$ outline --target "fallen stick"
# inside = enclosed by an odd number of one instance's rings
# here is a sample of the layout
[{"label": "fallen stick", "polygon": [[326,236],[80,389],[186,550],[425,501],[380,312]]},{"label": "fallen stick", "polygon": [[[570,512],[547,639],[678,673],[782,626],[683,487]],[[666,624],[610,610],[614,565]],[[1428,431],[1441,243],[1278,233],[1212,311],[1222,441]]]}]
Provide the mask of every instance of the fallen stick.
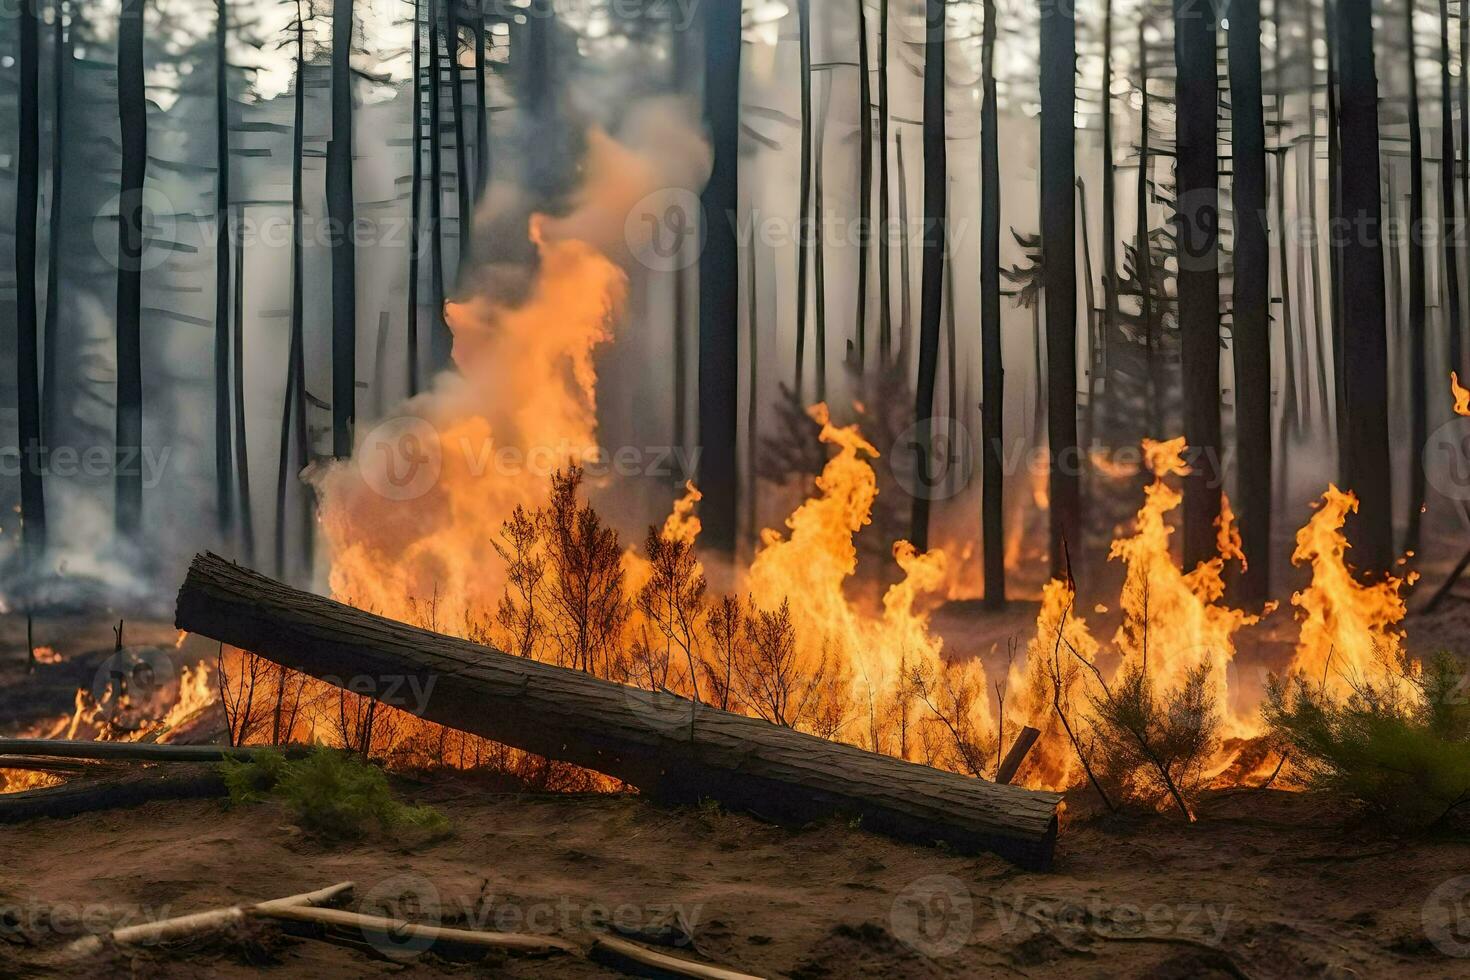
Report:
[{"label": "fallen stick", "polygon": [[601,936],[594,942],[589,952],[589,958],[596,962],[625,971],[628,964],[653,972],[657,975],[671,975],[702,980],[761,980],[761,978],[722,967],[690,960],[660,952],[611,936]]},{"label": "fallen stick", "polygon": [[1032,726],[1024,726],[1019,733],[1015,741],[997,770],[996,782],[1000,784],[1009,784],[1027,755],[1039,737],[1040,731]]},{"label": "fallen stick", "polygon": [[1058,794],[1001,785],[884,756],[680,698],[620,684],[423,630],[294,589],[214,555],[197,556],[178,595],[177,627],[256,653],[278,664],[373,697],[427,720],[620,779],[661,803],[693,804],[708,798],[729,808],[797,824],[838,816],[859,821],[865,829],[924,843],[943,842],[958,852],[993,851],[1027,868],[1049,868],[1057,831]]},{"label": "fallen stick", "polygon": [[[228,759],[251,760],[261,751],[261,747],[235,747],[142,742],[123,742],[56,739],[28,739],[0,738],[0,755],[100,760],[106,761],[183,762],[219,762]],[[307,751],[298,746],[285,749],[289,753]]]},{"label": "fallen stick", "polygon": [[118,945],[137,945],[154,944],[188,938],[242,923],[250,916],[266,914],[273,910],[324,905],[347,895],[355,887],[352,881],[346,881],[314,891],[250,905],[242,905],[216,909],[122,928],[105,934],[88,936],[71,943],[66,950],[67,955],[80,958],[100,951],[108,941]]},{"label": "fallen stick", "polygon": [[580,948],[570,941],[553,936],[516,933],[497,933],[420,924],[398,919],[368,915],[341,910],[299,906],[268,905],[252,907],[249,911],[255,917],[309,923],[327,926],[360,930],[365,933],[380,933],[400,939],[425,939],[431,942],[533,954],[556,953],[581,954]]},{"label": "fallen stick", "polygon": [[0,824],[15,823],[40,818],[65,818],[84,813],[131,806],[151,801],[207,798],[228,795],[223,776],[213,767],[198,767],[203,771],[133,774],[101,779],[87,779],[59,786],[0,794]]}]

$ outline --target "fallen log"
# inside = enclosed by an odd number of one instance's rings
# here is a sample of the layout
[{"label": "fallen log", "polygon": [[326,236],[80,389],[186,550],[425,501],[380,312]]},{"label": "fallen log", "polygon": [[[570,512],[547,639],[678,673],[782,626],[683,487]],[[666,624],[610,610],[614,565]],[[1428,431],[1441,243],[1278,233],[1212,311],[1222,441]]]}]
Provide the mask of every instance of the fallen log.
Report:
[{"label": "fallen log", "polygon": [[350,912],[341,910],[297,905],[273,905],[269,903],[248,910],[255,917],[315,924],[329,927],[359,930],[365,935],[383,935],[400,942],[406,939],[421,939],[429,943],[464,946],[526,954],[581,954],[580,948],[570,941],[551,935],[488,932],[413,923],[398,919]]},{"label": "fallen log", "polygon": [[1002,784],[1009,784],[1040,735],[1040,730],[1030,726],[1024,726],[1018,734],[1014,743],[997,769],[996,782]]},{"label": "fallen log", "polygon": [[989,850],[1029,868],[1049,868],[1056,836],[1059,795],[1000,785],[899,760],[692,702],[665,692],[649,692],[420,629],[297,590],[212,554],[197,555],[179,593],[176,626],[252,652],[279,664],[415,714],[430,721],[619,778],[657,801],[678,804],[710,800],[769,819],[800,823],[836,815],[860,821],[865,829],[966,852]]},{"label": "fallen log", "polygon": [[[257,747],[233,747],[166,743],[91,741],[84,740],[0,738],[0,755],[117,761],[206,763],[222,761],[227,758],[249,760],[262,750]],[[304,748],[297,746],[284,750],[288,754],[306,752]]]},{"label": "fallen log", "polygon": [[617,969],[621,972],[643,975],[684,977],[693,980],[761,980],[761,978],[719,966],[695,961],[654,950],[611,936],[601,936],[593,942],[588,955],[591,961]]},{"label": "fallen log", "polygon": [[222,797],[228,793],[222,776],[215,767],[195,764],[187,771],[170,770],[164,774],[152,771],[109,778],[80,780],[58,786],[0,794],[0,824],[16,823],[39,818],[65,818],[84,813],[133,806],[152,801]]}]

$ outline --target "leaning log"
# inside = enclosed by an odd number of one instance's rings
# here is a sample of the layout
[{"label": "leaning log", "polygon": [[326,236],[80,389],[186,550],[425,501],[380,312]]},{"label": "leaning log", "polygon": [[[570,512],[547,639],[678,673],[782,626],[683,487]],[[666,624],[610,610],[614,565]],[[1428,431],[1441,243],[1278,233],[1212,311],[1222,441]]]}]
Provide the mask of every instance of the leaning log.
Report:
[{"label": "leaning log", "polygon": [[96,779],[82,779],[57,786],[0,794],[0,824],[18,823],[41,818],[65,818],[87,813],[135,806],[152,801],[224,797],[228,792],[222,775],[215,766],[194,764],[186,767],[171,768],[166,772],[151,771]]},{"label": "leaning log", "polygon": [[1059,795],[996,784],[895,759],[703,705],[663,692],[650,692],[426,631],[292,588],[212,554],[196,556],[178,598],[176,626],[258,654],[281,665],[414,713],[420,718],[622,779],[657,801],[676,804],[711,799],[727,807],[783,822],[803,822],[833,816],[859,820],[864,828],[915,842],[942,843],[961,852],[992,851],[1028,868],[1048,868],[1055,843]]},{"label": "leaning log", "polygon": [[[166,743],[90,741],[57,739],[24,739],[0,738],[0,755],[78,759],[105,761],[206,763],[230,759],[249,761],[262,751],[257,747],[236,747]],[[288,755],[302,754],[307,750],[298,746],[285,750]]]}]

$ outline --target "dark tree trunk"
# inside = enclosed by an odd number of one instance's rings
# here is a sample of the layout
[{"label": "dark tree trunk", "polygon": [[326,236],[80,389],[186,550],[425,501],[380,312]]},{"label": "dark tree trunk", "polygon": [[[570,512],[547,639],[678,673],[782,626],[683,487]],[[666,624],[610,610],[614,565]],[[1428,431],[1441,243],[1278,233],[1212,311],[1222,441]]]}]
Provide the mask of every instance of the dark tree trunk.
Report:
[{"label": "dark tree trunk", "polygon": [[1219,387],[1220,343],[1218,244],[1218,212],[1216,49],[1214,19],[1194,0],[1174,0],[1175,41],[1178,87],[1176,105],[1178,283],[1184,423],[1191,473],[1184,479],[1183,566],[1190,569],[1217,553],[1217,523],[1221,510],[1221,488],[1218,471],[1221,430]]},{"label": "dark tree trunk", "polygon": [[1330,310],[1334,380],[1334,412],[1340,482],[1346,484],[1348,452],[1346,446],[1347,431],[1344,363],[1345,359],[1343,327],[1343,280],[1340,220],[1343,213],[1341,167],[1342,150],[1338,104],[1339,37],[1337,29],[1336,0],[1323,0],[1327,69],[1326,92],[1328,159],[1329,235],[1328,244],[1330,289]]},{"label": "dark tree trunk", "polygon": [[452,367],[453,339],[446,322],[443,309],[445,296],[442,216],[443,210],[443,164],[441,106],[443,81],[441,77],[439,0],[429,0],[429,17],[428,100],[430,172],[429,222],[431,278],[430,298],[431,306],[431,346],[430,369],[434,374]]},{"label": "dark tree trunk", "polygon": [[455,141],[455,150],[458,229],[457,244],[457,268],[461,273],[473,256],[473,211],[468,164],[468,153],[464,113],[464,98],[459,54],[461,42],[458,0],[449,0],[446,6],[446,45]]},{"label": "dark tree trunk", "polygon": [[1103,395],[1109,405],[1114,403],[1114,386],[1112,352],[1117,340],[1119,314],[1117,288],[1116,256],[1117,242],[1116,217],[1116,183],[1113,128],[1113,103],[1111,94],[1114,0],[1106,0],[1103,34],[1102,98],[1102,229],[1101,256],[1104,298],[1104,310],[1101,351],[1097,360],[1101,368]]},{"label": "dark tree trunk", "polygon": [[897,361],[906,372],[910,354],[912,303],[911,297],[912,283],[910,266],[911,256],[908,237],[909,216],[905,160],[903,149],[903,133],[900,129],[895,135],[895,157],[899,204],[898,227],[903,230],[900,234],[900,268],[899,273],[900,287],[899,294],[900,315],[897,354]]},{"label": "dark tree trunk", "polygon": [[350,57],[355,23],[353,0],[334,0],[331,63],[332,104],[331,135],[327,148],[327,206],[331,227],[333,327],[332,338],[332,383],[333,455],[341,459],[351,455],[356,397],[356,332],[353,164],[353,99]]},{"label": "dark tree trunk", "polygon": [[937,489],[934,476],[933,418],[944,289],[944,262],[947,233],[947,178],[945,102],[945,0],[926,0],[925,60],[923,74],[923,177],[924,208],[919,352],[915,410],[914,469],[910,540],[920,552],[928,550],[930,498]]},{"label": "dark tree trunk", "polygon": [[[1330,417],[1330,385],[1328,370],[1330,341],[1326,331],[1327,318],[1322,315],[1322,292],[1317,199],[1317,123],[1315,93],[1316,79],[1315,60],[1309,68],[1308,80],[1309,132],[1306,157],[1307,203],[1307,226],[1310,233],[1305,236],[1310,279],[1313,335],[1317,346],[1316,377],[1318,388],[1317,409],[1323,425]],[[1315,51],[1317,38],[1316,27],[1317,21],[1311,2],[1305,5],[1306,39],[1308,50]],[[1283,0],[1275,0],[1279,24],[1279,8]]]},{"label": "dark tree trunk", "polygon": [[1459,213],[1456,198],[1456,147],[1454,127],[1453,92],[1451,87],[1448,0],[1439,0],[1440,31],[1441,117],[1440,220],[1448,314],[1447,325],[1451,370],[1459,371],[1462,340],[1458,253]]},{"label": "dark tree trunk", "polygon": [[825,224],[824,157],[825,138],[830,105],[831,85],[830,71],[824,70],[820,106],[815,119],[813,165],[813,256],[814,334],[813,354],[815,389],[815,401],[826,402],[826,354],[827,350],[825,322],[826,308],[825,245],[823,229]]},{"label": "dark tree trunk", "polygon": [[[282,415],[276,490],[275,560],[278,576],[287,576],[288,493],[293,471],[293,443],[296,451],[294,472],[298,475],[304,470],[308,457],[304,352],[303,209],[302,165],[304,148],[305,86],[306,82],[305,31],[301,2],[297,0],[295,30],[295,90],[293,96],[292,225],[290,329],[286,390]],[[311,524],[311,504],[302,487],[304,535],[309,567]]]},{"label": "dark tree trunk", "polygon": [[[1470,54],[1470,11],[1465,3],[1461,3],[1458,16],[1460,61],[1462,66],[1459,76],[1459,92],[1461,111],[1459,130],[1459,149],[1466,157],[1459,167],[1460,200],[1470,215],[1470,72],[1465,69],[1466,59]],[[1464,376],[1465,368],[1463,337],[1458,334],[1451,334],[1449,355],[1454,369]]]},{"label": "dark tree trunk", "polygon": [[20,456],[21,523],[24,554],[28,563],[35,561],[44,551],[46,531],[42,470],[44,454],[41,432],[42,410],[40,381],[38,304],[36,272],[39,195],[39,24],[35,5],[26,1],[19,5],[19,115],[18,156],[16,164],[15,270],[17,297],[17,410]]},{"label": "dark tree trunk", "polygon": [[879,19],[877,45],[878,65],[878,255],[880,304],[879,315],[879,345],[880,361],[886,366],[892,358],[891,257],[891,244],[888,233],[890,206],[889,157],[888,37],[888,0],[879,0]]},{"label": "dark tree trunk", "polygon": [[123,0],[118,36],[117,77],[121,146],[121,180],[116,310],[115,527],[118,537],[134,541],[140,529],[142,513],[142,471],[138,461],[142,446],[141,277],[145,231],[143,197],[147,159],[147,110],[143,57],[145,0]]},{"label": "dark tree trunk", "polygon": [[1002,342],[1000,263],[1001,201],[998,138],[998,105],[995,66],[997,0],[985,0],[982,42],[980,313],[982,368],[982,530],[985,607],[994,610],[1004,608],[1007,602],[1004,554],[1004,377]]},{"label": "dark tree trunk", "polygon": [[1075,12],[1070,4],[1057,4],[1047,10],[1040,24],[1040,85],[1041,119],[1040,178],[1042,271],[1046,309],[1047,399],[1050,484],[1050,545],[1052,577],[1061,578],[1069,575],[1067,553],[1080,554],[1081,542],[1080,460],[1078,447],[1076,354],[1076,282],[1075,155],[1074,134],[1076,37]]},{"label": "dark tree trunk", "polygon": [[739,258],[734,226],[738,204],[738,171],[740,92],[741,18],[738,4],[706,4],[704,9],[705,47],[704,110],[714,152],[713,170],[702,195],[702,218],[706,232],[706,245],[700,256],[698,400],[699,404],[700,486],[704,496],[701,511],[706,544],[729,555],[734,551],[738,519],[738,465],[737,461],[739,352]]},{"label": "dark tree trunk", "polygon": [[233,530],[232,493],[232,430],[229,364],[231,344],[231,298],[230,279],[232,271],[230,217],[230,163],[228,67],[226,45],[229,26],[227,0],[216,0],[215,63],[216,169],[215,248],[216,252],[214,374],[215,467],[217,524],[221,540],[228,543]]},{"label": "dark tree trunk", "polygon": [[414,11],[412,66],[412,101],[410,234],[408,264],[406,335],[407,361],[407,391],[410,396],[417,394],[420,387],[419,366],[420,345],[419,336],[419,290],[422,212],[423,99],[424,85],[422,59],[422,0],[415,0]]},{"label": "dark tree trunk", "polygon": [[[1246,564],[1238,583],[1240,601],[1254,608],[1262,606],[1269,598],[1272,447],[1271,339],[1270,335],[1269,236],[1266,218],[1267,198],[1266,148],[1262,100],[1260,0],[1230,0],[1229,60],[1232,128],[1234,257],[1232,347],[1236,381],[1235,408],[1238,477],[1237,506]],[[1285,271],[1287,254],[1284,250],[1279,258]],[[1285,156],[1280,156],[1277,165],[1284,170]]]},{"label": "dark tree trunk", "polygon": [[64,0],[56,0],[54,7],[53,38],[53,80],[54,98],[52,128],[51,167],[46,304],[44,316],[44,355],[42,369],[42,439],[44,445],[56,445],[60,422],[58,378],[62,345],[60,331],[60,267],[61,245],[64,233],[63,186],[67,85],[73,49],[64,29],[66,5]]},{"label": "dark tree trunk", "polygon": [[812,206],[812,169],[813,137],[811,73],[810,0],[796,0],[798,20],[800,115],[801,136],[800,145],[799,212],[797,223],[797,276],[795,365],[794,390],[798,401],[803,401],[805,373],[808,302],[808,277],[811,227],[809,223]]},{"label": "dark tree trunk", "polygon": [[487,27],[484,17],[480,15],[475,26],[476,44],[474,73],[476,88],[476,147],[475,192],[474,199],[477,204],[482,200],[489,181],[491,170],[489,123],[489,109],[486,102],[487,68]]},{"label": "dark tree trunk", "polygon": [[[238,526],[242,557],[247,564],[255,563],[255,540],[247,442],[247,422],[245,392],[244,349],[244,249],[236,249],[234,253],[233,288],[234,322],[233,327],[233,364],[234,442],[236,490],[235,507],[239,517]],[[243,208],[237,212],[237,226],[243,225]]]},{"label": "dark tree trunk", "polygon": [[860,374],[865,370],[867,347],[867,323],[868,281],[873,231],[871,227],[873,179],[873,112],[868,47],[869,43],[865,0],[856,0],[858,41],[859,125],[859,231],[860,235],[857,277],[857,298],[855,312],[855,365]]},{"label": "dark tree trunk", "polygon": [[1136,263],[1139,269],[1140,313],[1144,333],[1145,353],[1145,369],[1147,377],[1147,428],[1151,437],[1159,437],[1162,424],[1162,385],[1160,381],[1152,297],[1152,255],[1148,211],[1150,195],[1150,95],[1148,87],[1148,52],[1146,34],[1147,18],[1146,11],[1140,16],[1137,36],[1140,70],[1140,135],[1138,173],[1136,189],[1136,224],[1135,241]]},{"label": "dark tree trunk", "polygon": [[1408,114],[1409,146],[1408,165],[1410,174],[1408,256],[1409,351],[1410,443],[1412,454],[1409,470],[1409,497],[1406,508],[1405,550],[1412,552],[1419,548],[1421,515],[1427,492],[1424,464],[1424,447],[1428,437],[1427,384],[1427,306],[1425,274],[1422,137],[1414,26],[1415,0],[1405,0],[1404,22],[1407,65],[1408,96],[1405,107]]},{"label": "dark tree trunk", "polygon": [[1338,225],[1353,229],[1341,249],[1344,383],[1346,402],[1346,485],[1357,494],[1361,509],[1353,534],[1354,555],[1363,571],[1386,574],[1393,560],[1390,453],[1388,443],[1388,401],[1386,321],[1380,188],[1377,84],[1374,60],[1371,0],[1340,0],[1337,15],[1340,94],[1339,131],[1342,147],[1340,203],[1343,221]]}]

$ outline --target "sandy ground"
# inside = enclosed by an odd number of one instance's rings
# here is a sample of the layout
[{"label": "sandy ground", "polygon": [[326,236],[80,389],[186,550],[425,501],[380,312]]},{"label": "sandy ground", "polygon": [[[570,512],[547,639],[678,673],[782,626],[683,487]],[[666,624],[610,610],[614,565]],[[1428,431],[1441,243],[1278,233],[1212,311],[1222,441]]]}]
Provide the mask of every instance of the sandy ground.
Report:
[{"label": "sandy ground", "polygon": [[[1400,841],[1367,830],[1330,801],[1276,790],[1227,792],[1209,797],[1193,827],[1171,816],[1106,816],[1085,792],[1070,798],[1053,873],[1027,873],[993,857],[970,858],[893,842],[841,823],[786,830],[714,809],[669,811],[627,796],[576,797],[515,794],[480,778],[464,776],[398,784],[404,798],[439,807],[452,820],[451,838],[412,849],[383,840],[332,846],[310,838],[274,803],[232,810],[212,801],[163,803],[81,817],[0,828],[0,977],[612,976],[584,960],[492,957],[476,961],[398,947],[381,937],[337,936],[332,944],[262,926],[197,943],[57,965],[58,948],[89,930],[306,891],[349,878],[358,884],[351,908],[452,925],[551,933],[582,943],[612,925],[650,936],[682,921],[693,938],[683,953],[759,975],[797,978],[1026,976],[1031,977],[1470,977],[1470,843],[1445,839]],[[38,641],[55,645],[64,659],[25,681],[14,653],[25,623],[6,616],[0,623],[0,735],[69,709],[75,688],[89,685],[112,651],[109,623],[38,623]],[[937,620],[955,644],[982,653],[1014,632],[1026,636],[1035,608],[983,623],[954,609]],[[1469,604],[1419,629],[1426,645],[1462,644]],[[175,634],[165,623],[137,624],[128,641],[172,646]],[[208,644],[195,643],[176,653],[181,665],[213,654]]]}]

